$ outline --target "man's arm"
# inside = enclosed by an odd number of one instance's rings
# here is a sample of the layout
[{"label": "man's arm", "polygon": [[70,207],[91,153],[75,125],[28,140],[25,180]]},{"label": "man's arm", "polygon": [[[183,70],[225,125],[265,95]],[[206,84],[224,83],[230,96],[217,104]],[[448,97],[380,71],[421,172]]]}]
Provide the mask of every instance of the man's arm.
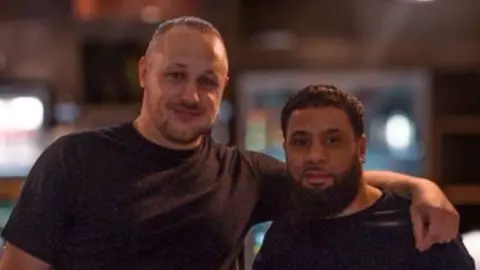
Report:
[{"label": "man's arm", "polygon": [[67,225],[72,218],[75,205],[78,183],[75,182],[75,175],[68,174],[67,169],[73,166],[80,166],[76,159],[77,155],[75,144],[70,137],[65,137],[58,140],[46,149],[35,163],[27,177],[20,196],[1,235],[7,243],[1,259],[0,270],[41,270],[48,269],[55,259],[57,252],[62,248]]},{"label": "man's arm", "polygon": [[424,179],[419,178],[398,173],[389,171],[364,171],[363,176],[366,181],[370,185],[380,188],[389,190],[402,197],[407,199],[411,199],[413,190],[416,188],[415,182],[420,180],[424,181]]},{"label": "man's arm", "polygon": [[0,270],[20,269],[39,270],[49,270],[51,266],[47,263],[8,243],[4,246],[4,252],[0,260]]},{"label": "man's arm", "polygon": [[411,199],[411,217],[414,228],[414,232],[417,248],[420,250],[427,250],[432,244],[449,242],[456,238],[459,228],[459,214],[443,192],[435,183],[427,179],[407,175],[388,171],[365,171],[364,178],[368,184],[392,191],[398,195],[406,198]]}]

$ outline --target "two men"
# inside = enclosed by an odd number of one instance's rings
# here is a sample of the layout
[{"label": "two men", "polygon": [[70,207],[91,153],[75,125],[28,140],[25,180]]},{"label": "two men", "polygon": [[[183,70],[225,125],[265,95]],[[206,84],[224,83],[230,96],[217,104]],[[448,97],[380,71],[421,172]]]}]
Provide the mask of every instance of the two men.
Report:
[{"label": "two men", "polygon": [[[142,269],[180,270],[185,269],[232,269],[242,249],[244,237],[251,226],[257,223],[270,220],[283,213],[290,185],[282,162],[265,155],[224,146],[211,141],[209,134],[219,110],[221,98],[228,81],[228,60],[226,50],[220,34],[211,24],[198,18],[184,17],[163,22],[157,29],[139,66],[140,85],[145,90],[141,111],[136,121],[107,129],[68,135],[56,141],[41,155],[29,174],[20,198],[3,233],[7,243],[0,270],[43,270],[53,266],[56,270],[67,269]],[[376,172],[363,175],[369,183],[390,188],[402,194],[413,193],[412,215],[417,218],[418,231],[428,232],[417,239],[420,248],[428,248],[433,242],[447,241],[455,237],[458,229],[458,214],[437,186],[428,181],[388,172]]]},{"label": "two men", "polygon": [[292,177],[292,198],[296,205],[292,212],[273,223],[254,265],[254,270],[308,269],[335,270],[368,269],[412,270],[475,270],[474,263],[460,239],[448,243],[437,245],[422,253],[415,249],[412,226],[409,213],[410,203],[404,199],[368,184],[362,174],[362,164],[365,160],[366,144],[363,121],[363,105],[355,97],[332,86],[322,85],[313,85],[303,89],[290,99],[282,110],[281,121],[285,141],[284,146],[288,171]]}]

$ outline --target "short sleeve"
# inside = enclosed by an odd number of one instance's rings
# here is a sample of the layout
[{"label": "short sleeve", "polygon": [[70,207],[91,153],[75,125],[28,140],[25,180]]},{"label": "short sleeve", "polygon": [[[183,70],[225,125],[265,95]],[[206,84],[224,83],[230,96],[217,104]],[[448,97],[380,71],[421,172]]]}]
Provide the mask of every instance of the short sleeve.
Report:
[{"label": "short sleeve", "polygon": [[433,246],[428,250],[424,252],[418,254],[417,260],[418,264],[416,269],[447,270],[475,270],[475,264],[473,259],[468,252],[460,238],[450,243],[444,244],[437,244]]},{"label": "short sleeve", "polygon": [[76,197],[76,188],[72,169],[75,165],[77,153],[71,137],[62,137],[47,148],[36,161],[26,179],[19,198],[1,235],[6,241],[45,262],[52,264],[56,252],[64,241],[64,237],[68,224],[71,219]]},{"label": "short sleeve", "polygon": [[281,216],[287,209],[289,201],[289,189],[291,186],[288,181],[290,181],[283,162],[265,154],[254,152],[248,152],[254,169],[259,182],[259,196],[253,218],[253,222],[254,224],[273,220]]}]

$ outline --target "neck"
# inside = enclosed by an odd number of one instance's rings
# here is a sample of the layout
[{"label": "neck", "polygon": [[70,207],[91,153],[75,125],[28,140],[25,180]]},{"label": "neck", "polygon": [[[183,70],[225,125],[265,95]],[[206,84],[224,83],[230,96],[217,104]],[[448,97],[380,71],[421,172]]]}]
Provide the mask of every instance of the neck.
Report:
[{"label": "neck", "polygon": [[145,116],[145,114],[140,114],[140,116],[135,120],[133,124],[135,128],[140,134],[143,137],[147,140],[163,147],[175,150],[190,150],[195,148],[199,146],[202,142],[202,137],[191,143],[187,144],[183,144],[177,143],[167,140],[155,126],[154,126],[152,121]]},{"label": "neck", "polygon": [[366,209],[373,205],[382,195],[382,191],[374,187],[369,185],[362,179],[359,188],[358,192],[354,200],[339,214],[334,217],[338,217],[347,216]]}]

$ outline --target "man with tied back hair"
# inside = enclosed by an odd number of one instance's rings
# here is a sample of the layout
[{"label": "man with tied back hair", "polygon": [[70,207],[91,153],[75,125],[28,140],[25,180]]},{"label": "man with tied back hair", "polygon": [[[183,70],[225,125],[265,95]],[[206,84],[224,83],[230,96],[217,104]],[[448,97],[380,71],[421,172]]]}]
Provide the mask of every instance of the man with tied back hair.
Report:
[{"label": "man with tied back hair", "polygon": [[[289,181],[281,162],[266,155],[225,146],[212,141],[209,134],[218,113],[223,93],[228,81],[228,57],[221,35],[210,23],[198,18],[180,17],[160,24],[138,66],[139,82],[144,91],[140,114],[135,121],[104,129],[72,134],[61,138],[47,148],[30,171],[20,198],[3,233],[7,243],[0,270],[40,270],[52,267],[56,269],[173,270],[190,269],[232,269],[242,249],[245,235],[252,225],[272,219],[282,212]],[[419,248],[428,248],[433,242],[448,241],[456,235],[459,221],[458,214],[438,187],[430,181],[389,172],[368,172],[364,177],[370,183],[392,189],[406,196],[413,195],[412,215],[418,218],[419,231],[426,233],[417,239]]]},{"label": "man with tied back hair", "polygon": [[475,270],[474,264],[460,239],[444,244],[438,244],[422,253],[415,249],[415,245],[409,211],[410,202],[393,194],[370,185],[366,182],[362,172],[362,164],[365,160],[366,144],[363,120],[363,106],[357,98],[332,86],[326,85],[313,85],[303,89],[290,99],[282,110],[281,119],[287,168],[292,178],[292,200],[295,204],[292,212],[273,222],[261,250],[255,260],[253,270],[292,270],[296,269],[327,270],[374,269],[405,270]]}]

